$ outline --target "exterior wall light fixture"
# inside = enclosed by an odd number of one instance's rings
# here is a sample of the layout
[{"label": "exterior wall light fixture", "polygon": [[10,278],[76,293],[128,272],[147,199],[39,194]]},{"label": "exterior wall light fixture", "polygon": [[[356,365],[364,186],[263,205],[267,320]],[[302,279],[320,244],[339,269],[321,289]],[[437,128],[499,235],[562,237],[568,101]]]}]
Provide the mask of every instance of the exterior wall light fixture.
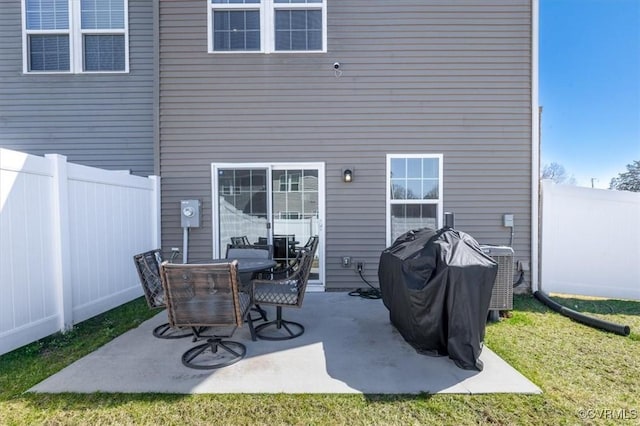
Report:
[{"label": "exterior wall light fixture", "polygon": [[347,167],[342,170],[343,181],[346,183],[351,183],[353,180],[354,168],[352,167]]}]

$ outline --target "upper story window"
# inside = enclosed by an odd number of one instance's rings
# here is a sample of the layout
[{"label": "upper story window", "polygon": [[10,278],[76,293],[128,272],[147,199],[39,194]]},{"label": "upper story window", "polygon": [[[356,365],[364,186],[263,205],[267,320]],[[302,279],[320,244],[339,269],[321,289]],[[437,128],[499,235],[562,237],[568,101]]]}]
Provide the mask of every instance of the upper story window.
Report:
[{"label": "upper story window", "polygon": [[24,71],[31,73],[41,72],[58,73],[111,72],[128,72],[128,0],[23,0],[23,47]]},{"label": "upper story window", "polygon": [[207,0],[211,3],[208,9],[209,17],[209,52],[261,52],[265,53],[278,52],[326,52],[326,0]]}]

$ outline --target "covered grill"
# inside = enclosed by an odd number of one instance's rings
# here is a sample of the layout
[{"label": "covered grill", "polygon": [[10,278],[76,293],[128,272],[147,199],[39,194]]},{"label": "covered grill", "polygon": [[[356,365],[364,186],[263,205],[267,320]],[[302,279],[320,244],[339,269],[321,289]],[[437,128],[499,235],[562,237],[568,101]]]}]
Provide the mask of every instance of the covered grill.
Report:
[{"label": "covered grill", "polygon": [[408,343],[421,353],[434,356],[449,356],[460,368],[482,371],[483,365],[479,358],[482,348],[488,312],[498,265],[482,251],[477,241],[467,234],[450,228],[444,228],[438,231],[428,228],[406,232],[381,254],[378,273],[383,302],[390,313],[390,320]]}]

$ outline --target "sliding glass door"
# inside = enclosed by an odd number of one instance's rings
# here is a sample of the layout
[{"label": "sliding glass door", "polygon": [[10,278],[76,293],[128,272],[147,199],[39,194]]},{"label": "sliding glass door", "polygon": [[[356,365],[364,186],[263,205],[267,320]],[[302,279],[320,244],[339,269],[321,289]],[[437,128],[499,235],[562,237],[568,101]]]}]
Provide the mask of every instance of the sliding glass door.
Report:
[{"label": "sliding glass door", "polygon": [[237,241],[246,241],[250,244],[271,244],[274,249],[274,259],[283,264],[292,260],[295,255],[295,247],[304,245],[310,237],[316,235],[320,237],[320,243],[314,261],[309,283],[310,290],[322,290],[324,286],[324,237],[323,233],[324,213],[324,163],[276,163],[272,164],[252,163],[213,163],[212,168],[212,182],[214,206],[213,226],[214,230],[214,256],[221,257],[225,254],[227,245]]}]

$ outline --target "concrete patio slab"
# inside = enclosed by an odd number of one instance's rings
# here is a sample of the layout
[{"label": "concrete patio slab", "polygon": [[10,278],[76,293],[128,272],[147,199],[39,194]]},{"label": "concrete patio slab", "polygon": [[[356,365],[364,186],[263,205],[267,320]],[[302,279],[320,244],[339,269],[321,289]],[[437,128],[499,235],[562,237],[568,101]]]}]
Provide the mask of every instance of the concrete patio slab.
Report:
[{"label": "concrete patio slab", "polygon": [[540,389],[485,346],[480,358],[485,364],[482,372],[459,369],[448,357],[431,357],[419,354],[408,344],[389,322],[389,315],[381,300],[372,300],[349,296],[345,293],[307,293],[302,309],[284,309],[284,318],[304,323],[306,330],[302,336],[288,341],[251,341],[247,325],[235,331],[234,338],[247,346],[247,357],[236,364],[217,370],[195,370],[182,366],[181,354],[194,345],[190,339],[162,340],[152,336],[152,328],[166,321],[166,311],[161,313],[33,387],[30,391],[46,393],[73,392],[83,393],[100,392],[140,393],[145,392],[189,394],[204,393],[354,393],[377,394],[454,393],[470,394],[487,393],[541,393]]}]

